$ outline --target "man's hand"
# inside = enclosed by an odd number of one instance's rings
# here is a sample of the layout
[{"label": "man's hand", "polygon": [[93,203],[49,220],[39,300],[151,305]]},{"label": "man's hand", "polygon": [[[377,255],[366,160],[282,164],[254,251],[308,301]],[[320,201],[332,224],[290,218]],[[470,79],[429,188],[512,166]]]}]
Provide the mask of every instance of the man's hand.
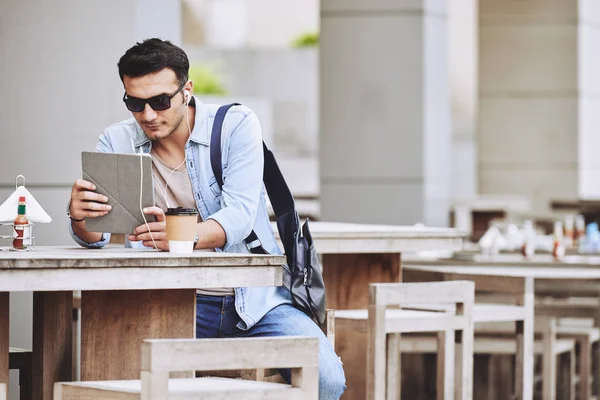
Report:
[{"label": "man's hand", "polygon": [[82,179],[78,179],[73,186],[71,195],[70,214],[73,219],[80,220],[87,218],[93,218],[103,216],[107,214],[111,210],[111,206],[107,204],[108,200],[106,196],[96,193],[95,192],[96,188],[95,185],[88,181]]},{"label": "man's hand", "polygon": [[[166,235],[166,218],[163,210],[158,207],[148,207],[143,210],[144,214],[149,215],[154,215],[156,218],[156,222],[149,222],[147,227],[145,224],[139,226],[135,229],[133,234],[128,236],[129,241],[142,241],[143,246],[151,247],[155,247],[162,251],[169,251],[169,244]],[[149,226],[151,235],[148,230]]]}]

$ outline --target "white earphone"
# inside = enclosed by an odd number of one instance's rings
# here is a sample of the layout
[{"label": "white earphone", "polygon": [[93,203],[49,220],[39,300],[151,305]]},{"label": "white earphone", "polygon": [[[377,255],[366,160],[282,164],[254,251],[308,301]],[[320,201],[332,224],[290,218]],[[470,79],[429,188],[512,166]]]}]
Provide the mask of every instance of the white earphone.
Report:
[{"label": "white earphone", "polygon": [[191,101],[190,91],[188,90],[184,90],[184,96],[186,105],[189,105],[190,99]]}]

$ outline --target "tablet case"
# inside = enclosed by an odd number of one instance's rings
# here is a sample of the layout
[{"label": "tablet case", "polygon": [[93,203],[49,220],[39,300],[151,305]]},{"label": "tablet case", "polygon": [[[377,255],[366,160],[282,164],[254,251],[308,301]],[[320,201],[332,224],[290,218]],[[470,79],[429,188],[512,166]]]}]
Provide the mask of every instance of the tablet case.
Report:
[{"label": "tablet case", "polygon": [[[107,215],[95,218],[86,218],[86,230],[93,232],[131,234],[136,227],[145,223],[140,208],[140,181],[143,167],[143,182],[142,209],[145,207],[154,206],[154,194],[152,174],[152,159],[150,155],[91,152],[82,152],[82,178],[96,184],[96,192],[107,196],[112,209]],[[146,220],[153,223],[156,219],[151,215],[146,215]],[[140,168],[140,157],[143,159]]]}]

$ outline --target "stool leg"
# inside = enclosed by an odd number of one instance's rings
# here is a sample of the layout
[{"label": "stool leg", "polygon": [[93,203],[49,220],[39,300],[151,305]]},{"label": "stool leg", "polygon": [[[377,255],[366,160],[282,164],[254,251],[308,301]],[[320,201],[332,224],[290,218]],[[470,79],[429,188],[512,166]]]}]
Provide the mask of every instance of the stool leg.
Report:
[{"label": "stool leg", "polygon": [[598,396],[600,393],[600,342],[595,342],[597,343],[592,343],[592,355],[593,353],[592,360],[592,396]]},{"label": "stool leg", "polygon": [[438,332],[437,359],[437,389],[436,394],[437,400],[448,400],[454,398],[455,370],[455,331],[451,330]]},{"label": "stool leg", "polygon": [[9,292],[0,292],[0,400],[6,400],[8,395],[9,367]]},{"label": "stool leg", "polygon": [[540,319],[539,322],[542,326],[542,339],[543,343],[542,364],[542,383],[543,387],[542,396],[542,400],[555,400],[557,384],[556,379],[557,369],[557,365],[555,348],[556,344],[555,323],[555,319]]},{"label": "stool leg", "polygon": [[455,386],[456,400],[472,400],[474,387],[473,381],[474,371],[473,373],[474,355],[474,326],[472,316],[472,304],[463,303],[457,306],[457,313],[464,315],[465,320],[467,321],[463,329],[454,332],[454,337],[456,345],[456,365]]},{"label": "stool leg", "polygon": [[575,385],[576,379],[576,371],[575,367],[576,361],[576,353],[574,347],[569,354],[569,368],[570,372],[569,377],[569,400],[576,400],[576,389],[575,391],[576,383]]},{"label": "stool leg", "polygon": [[33,396],[32,392],[33,370],[33,353],[27,353],[25,365],[22,365],[19,371],[19,382],[20,400],[32,400]]},{"label": "stool leg", "polygon": [[580,400],[590,400],[591,396],[591,384],[590,380],[591,374],[591,365],[592,345],[588,337],[584,336],[579,339],[579,386]]},{"label": "stool leg", "polygon": [[517,304],[522,305],[525,310],[525,316],[523,320],[516,322],[517,347],[516,360],[515,393],[517,397],[524,400],[533,400],[534,362],[534,291],[533,278],[526,278],[522,298],[518,299]]},{"label": "stool leg", "polygon": [[391,333],[387,335],[387,399],[392,399],[401,400],[401,378],[400,374],[401,358],[401,352],[400,345],[401,335],[398,333]]},{"label": "stool leg", "polygon": [[487,391],[487,395],[486,399],[491,400],[496,400],[495,389],[494,391],[495,384],[495,380],[497,373],[497,365],[496,361],[498,356],[491,353],[488,358],[488,367],[487,386],[488,384]]}]

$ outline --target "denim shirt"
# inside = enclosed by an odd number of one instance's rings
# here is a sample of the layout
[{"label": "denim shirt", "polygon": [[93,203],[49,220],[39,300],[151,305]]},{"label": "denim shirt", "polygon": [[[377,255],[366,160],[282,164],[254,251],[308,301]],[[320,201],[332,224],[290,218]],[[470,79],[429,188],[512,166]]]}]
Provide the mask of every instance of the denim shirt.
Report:
[{"label": "denim shirt", "polygon": [[[224,122],[221,142],[224,189],[221,191],[212,171],[210,159],[210,136],[215,115],[219,105],[202,104],[195,96],[191,104],[196,106],[195,124],[190,139],[185,147],[187,167],[198,211],[203,220],[213,219],[221,225],[226,235],[226,242],[223,248],[216,248],[216,252],[249,253],[244,241],[251,231],[255,231],[265,249],[272,254],[282,254],[277,242],[268,217],[263,182],[263,155],[261,129],[257,116],[245,106],[234,106],[228,112]],[[247,331],[271,309],[281,304],[292,304],[289,292],[283,287],[235,287],[235,305],[241,321],[238,327]],[[152,144],[136,121],[132,118],[108,127],[100,138],[96,148],[98,152],[137,153],[140,149],[145,153],[150,153]],[[82,246],[90,248],[101,248],[109,242],[110,234],[104,233],[100,241],[93,243],[86,243],[74,233],[69,222],[69,229],[74,240]],[[140,242],[130,242],[126,239],[126,247],[143,247]]]}]

